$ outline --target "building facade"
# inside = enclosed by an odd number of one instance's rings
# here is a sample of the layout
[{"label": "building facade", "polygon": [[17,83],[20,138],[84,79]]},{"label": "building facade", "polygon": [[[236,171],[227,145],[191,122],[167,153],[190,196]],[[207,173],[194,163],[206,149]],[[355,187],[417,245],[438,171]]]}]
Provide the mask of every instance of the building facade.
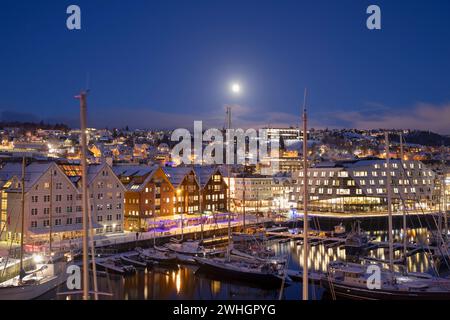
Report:
[{"label": "building facade", "polygon": [[225,182],[221,172],[219,168],[215,167],[203,166],[198,166],[194,168],[196,176],[201,188],[200,207],[200,211],[204,213],[207,212],[215,213],[216,212],[223,212],[227,211],[227,186]]},{"label": "building facade", "polygon": [[[308,169],[308,175],[309,209],[313,211],[324,212],[357,213],[387,212],[387,165],[385,160],[374,159],[372,160],[363,160],[321,163],[312,168]],[[434,192],[435,173],[419,161],[401,161],[393,158],[390,162],[391,186],[391,191],[394,211],[427,211],[436,209],[436,200],[433,196]],[[303,170],[293,174],[294,190],[290,199],[298,204],[298,208],[302,208],[303,198]]]},{"label": "building facade", "polygon": [[173,215],[175,211],[175,200],[174,196],[175,192],[173,187],[162,168],[157,166],[129,166],[131,165],[121,166],[119,165],[114,167],[114,172],[116,173],[126,189],[125,196],[124,210],[125,222],[125,229],[129,231],[147,231],[157,217],[161,217]]},{"label": "building facade", "polygon": [[[25,166],[24,219],[25,242],[35,244],[48,243],[52,234],[52,241],[78,239],[82,236],[83,220],[81,180],[81,170],[79,165],[59,165],[54,162],[33,162]],[[123,187],[108,165],[90,165],[88,172],[88,188],[92,226],[98,236],[123,232]],[[22,163],[8,163],[0,170],[1,192],[1,224],[3,228],[2,239],[15,242],[20,242],[21,233],[22,191]]]}]

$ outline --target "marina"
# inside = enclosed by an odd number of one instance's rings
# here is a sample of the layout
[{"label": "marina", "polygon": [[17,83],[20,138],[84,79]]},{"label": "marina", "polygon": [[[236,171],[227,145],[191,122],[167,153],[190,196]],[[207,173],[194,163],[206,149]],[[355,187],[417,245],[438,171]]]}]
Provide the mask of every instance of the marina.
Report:
[{"label": "marina", "polygon": [[[227,277],[215,272],[209,272],[201,269],[199,264],[187,264],[177,261],[170,265],[149,264],[146,268],[136,268],[136,273],[122,276],[112,273],[98,278],[99,284],[99,290],[112,293],[112,296],[102,296],[101,299],[225,299],[232,297],[236,299],[278,299],[281,288],[283,299],[296,300],[301,296],[302,262],[302,246],[297,246],[294,240],[282,242],[275,240],[269,240],[268,245],[275,255],[288,257],[286,275],[291,278],[283,286],[261,285],[254,281],[250,282],[240,280],[236,277]],[[310,248],[309,261],[311,268],[309,275],[309,282],[312,288],[311,295],[312,299],[334,299],[323,281],[326,276],[328,265],[334,261],[345,261],[347,258],[343,246],[327,248],[321,243]],[[407,257],[406,265],[409,273],[426,273],[430,275],[434,274],[434,267],[426,252],[420,251]],[[41,297],[45,299],[76,299],[77,295],[60,295],[59,293],[66,291],[63,285]],[[416,228],[411,230],[415,235],[413,239],[417,241],[427,238],[428,234],[427,230]],[[388,254],[383,248],[374,250],[370,254],[381,261],[385,261]],[[385,232],[374,230],[368,232],[371,236],[383,239],[387,236]],[[442,277],[446,277],[448,271],[445,267],[441,272]],[[131,252],[116,255],[132,256]],[[398,230],[394,230],[395,234],[400,234]]]}]

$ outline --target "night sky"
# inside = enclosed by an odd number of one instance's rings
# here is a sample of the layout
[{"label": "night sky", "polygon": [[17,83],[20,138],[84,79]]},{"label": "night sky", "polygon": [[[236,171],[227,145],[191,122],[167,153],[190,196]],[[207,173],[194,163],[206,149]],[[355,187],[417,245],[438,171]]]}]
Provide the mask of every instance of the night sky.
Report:
[{"label": "night sky", "polygon": [[[63,121],[76,128],[78,121],[78,102],[72,97],[89,83],[89,125],[101,127],[166,128],[192,126],[192,120],[204,120],[208,126],[224,126],[224,105],[235,104],[233,120],[236,126],[295,125],[299,122],[304,87],[308,87],[311,125],[317,127],[391,128],[396,127],[429,129],[450,135],[450,1],[384,1],[332,0],[328,1],[200,0],[160,1],[138,0],[121,1],[107,0],[36,1],[2,0],[0,4],[0,112],[3,120],[26,120]],[[372,32],[366,28],[366,7],[371,4],[380,5],[382,12],[382,30]],[[82,31],[69,31],[66,27],[66,7],[71,4],[80,5],[82,13]],[[243,86],[242,96],[236,98],[229,93],[229,84],[238,80]]]}]

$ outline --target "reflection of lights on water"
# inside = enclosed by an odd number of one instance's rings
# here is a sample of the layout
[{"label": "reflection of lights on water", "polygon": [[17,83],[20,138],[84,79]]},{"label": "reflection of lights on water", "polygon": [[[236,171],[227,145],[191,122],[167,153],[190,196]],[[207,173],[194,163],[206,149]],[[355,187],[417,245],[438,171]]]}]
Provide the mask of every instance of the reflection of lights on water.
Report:
[{"label": "reflection of lights on water", "polygon": [[181,277],[180,270],[176,275],[176,286],[177,294],[179,294],[181,290]]},{"label": "reflection of lights on water", "polygon": [[211,289],[212,293],[217,294],[219,294],[221,286],[221,283],[218,281],[213,280],[212,282],[211,280]]},{"label": "reflection of lights on water", "polygon": [[144,273],[144,299],[147,300],[148,298],[148,272],[147,268],[145,268]]}]

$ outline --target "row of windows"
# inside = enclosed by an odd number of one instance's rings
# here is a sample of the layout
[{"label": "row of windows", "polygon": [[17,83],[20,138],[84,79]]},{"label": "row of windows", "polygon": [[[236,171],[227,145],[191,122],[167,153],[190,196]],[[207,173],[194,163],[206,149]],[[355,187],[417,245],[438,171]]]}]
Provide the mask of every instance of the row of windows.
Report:
[{"label": "row of windows", "polygon": [[243,179],[236,179],[236,182],[234,182],[238,185],[242,184],[249,185],[271,185],[273,181],[272,180],[272,179],[260,181],[261,180]]},{"label": "row of windows", "polygon": [[[99,203],[96,207],[97,211],[102,211],[105,207],[107,211],[108,210],[112,210],[114,206],[112,205],[114,204],[108,204],[104,205]],[[39,209],[37,208],[32,208],[31,211],[31,216],[35,216],[39,214]],[[70,213],[74,212],[72,206],[68,206],[67,205],[65,213]],[[55,213],[57,214],[61,214],[62,212],[62,207],[58,206],[59,207],[55,207]],[[50,208],[44,208],[43,210],[43,214],[48,215],[46,214],[50,214]],[[75,208],[75,212],[82,212],[82,206],[76,206]],[[116,209],[122,209],[122,204],[118,202],[115,206]],[[95,210],[93,205],[91,205],[91,206],[91,211]]]},{"label": "row of windows", "polygon": [[[105,207],[107,211],[108,210],[112,210],[114,205],[109,203],[105,205],[103,204],[97,204],[96,206],[96,210],[98,211],[102,211]],[[122,205],[121,203],[117,203],[115,206],[115,209],[122,209]],[[94,207],[92,204],[91,206],[91,211],[95,210],[94,209]]]},{"label": "row of windows", "polygon": [[[100,215],[98,215],[97,218],[97,222],[102,222],[104,218],[104,216]],[[106,221],[112,221],[113,219],[113,215],[106,215]],[[122,220],[122,215],[120,214],[116,214],[116,220]]]},{"label": "row of windows", "polygon": [[[57,226],[62,225],[62,219],[60,218],[58,218],[54,220],[54,224],[52,225]],[[50,220],[48,219],[44,220],[42,220],[42,226],[45,227],[49,227],[50,225]],[[34,220],[32,221],[31,222],[31,227],[33,228],[37,228],[38,226],[38,221]],[[76,217],[75,220],[75,224],[81,224],[82,222],[82,217]],[[67,218],[66,221],[66,225],[70,225],[73,224],[73,218]]]},{"label": "row of windows", "polygon": [[111,183],[105,183],[107,184],[103,183],[105,182],[99,181],[96,186],[97,186],[97,189],[101,189],[105,188],[105,184],[107,189],[111,189],[115,187],[114,186],[117,188],[121,187],[120,186],[118,183],[114,185]]},{"label": "row of windows", "polygon": [[[320,177],[343,177],[343,178],[348,177],[348,172],[346,171],[321,171],[320,173]],[[319,177],[319,171],[308,171],[307,176],[309,177],[313,176],[314,177]],[[300,177],[303,177],[304,175],[303,171],[300,171],[299,174]]]},{"label": "row of windows", "polygon": [[[31,211],[31,215],[34,216],[38,215],[39,213],[39,209],[37,208],[32,208]],[[43,214],[45,215],[49,215],[50,213],[50,208],[43,208]],[[60,214],[62,213],[62,207],[55,207],[55,213]],[[73,208],[72,206],[68,206],[67,208],[66,206],[66,213],[71,213],[73,212]],[[76,212],[82,212],[82,207],[80,206],[76,206],[75,209]]]},{"label": "row of windows", "polygon": [[[181,206],[179,207],[175,207],[171,210],[173,214],[179,213],[183,213],[183,207]],[[199,206],[189,206],[188,209],[188,213],[191,213],[198,212],[199,208]],[[135,210],[130,210],[126,213],[130,216],[138,216],[140,215],[139,211]],[[143,214],[147,216],[151,216],[154,214],[150,211],[146,210]],[[224,204],[223,203],[219,203],[219,208],[223,209],[224,208]],[[167,214],[169,213],[169,209],[163,209],[163,213]],[[155,214],[158,215],[160,211],[159,210],[155,210]],[[211,205],[207,205],[207,207],[211,207]]]},{"label": "row of windows", "polygon": [[[39,196],[35,195],[34,194],[31,198],[31,202],[34,203],[38,203],[39,201]],[[60,195],[55,195],[55,201],[57,202],[61,202],[64,196]],[[43,202],[50,202],[50,195],[44,195],[43,198]],[[103,200],[104,198],[104,193],[100,193],[96,195],[98,200]],[[73,201],[73,196],[72,194],[68,194],[67,196],[66,194],[66,200],[69,201]],[[107,197],[105,198],[112,200],[113,198],[113,193],[107,193]],[[117,199],[121,199],[123,194],[119,192],[115,195]],[[82,199],[82,195],[81,194],[77,194],[76,196],[76,200],[80,200]],[[94,196],[92,193],[90,196],[92,200]]]},{"label": "row of windows", "polygon": [[96,234],[110,233],[114,231],[115,229],[115,232],[119,232],[122,231],[122,227],[123,226],[119,225],[114,226],[116,227],[109,225],[102,229],[96,229]]},{"label": "row of windows", "polygon": [[[309,179],[307,184],[311,186],[313,185],[318,186],[322,185],[327,186],[329,185],[334,186],[340,186],[340,180],[331,180],[327,179],[323,180],[318,179],[316,180]],[[367,180],[361,179],[357,181],[361,186],[370,185],[385,185],[386,179],[377,179],[379,180],[371,179]],[[432,183],[431,179],[413,179],[412,182],[413,185],[417,185],[421,184],[425,185],[429,185]],[[392,181],[393,184],[402,185],[410,185],[411,180],[407,179],[399,179],[396,181]],[[355,180],[348,180],[344,181],[345,185],[350,186],[355,186]],[[304,184],[304,180],[300,180],[300,185]]]},{"label": "row of windows", "polygon": [[[128,200],[128,204],[139,204],[140,202],[141,201],[137,198],[129,198]],[[173,197],[173,199],[172,199],[174,203],[180,202],[184,202],[185,201],[184,196],[180,196],[178,197]],[[198,201],[199,197],[198,195],[188,196],[188,201]],[[170,203],[170,197],[168,197],[163,199],[162,203]],[[155,205],[160,205],[161,201],[161,200],[162,199],[157,198],[155,200]],[[151,199],[144,199],[144,203],[146,204],[150,204],[152,203]]]},{"label": "row of windows", "polygon": [[[314,170],[308,171],[307,176],[320,177],[347,177],[349,176],[348,172],[344,170],[335,172],[337,171],[321,170],[321,171],[312,169]],[[361,171],[353,171],[353,175],[356,177],[367,177],[369,172],[367,171],[363,170]],[[426,171],[419,171],[416,173],[420,176],[427,176],[432,177],[433,175],[432,170]],[[380,173],[382,176],[386,176],[386,172],[371,171],[370,173],[373,177],[377,177]],[[398,163],[392,163],[392,168],[398,168]],[[406,171],[407,176],[412,176],[412,171]],[[299,171],[299,177],[303,177],[303,171]],[[411,163],[410,166],[411,169],[414,169],[415,167],[413,163]],[[375,165],[376,170],[382,167],[378,165]],[[419,163],[418,169],[423,168]],[[396,171],[392,171],[391,174],[395,175]],[[384,164],[384,167],[387,168],[387,164]],[[404,169],[407,169],[406,164]]]},{"label": "row of windows", "polygon": [[[334,193],[337,195],[350,195],[352,189],[344,189],[340,188],[336,189],[330,188],[311,188],[309,193],[315,193],[333,195]],[[366,191],[367,194],[386,194],[387,192],[386,188],[367,188]],[[396,187],[392,189],[394,193],[398,194],[400,191],[406,194],[409,193],[416,193],[416,188],[414,187],[400,189]],[[362,189],[355,189],[355,193],[360,195],[363,194]],[[432,190],[428,188],[429,189],[419,188],[419,192],[423,193],[426,190],[429,192]],[[301,188],[297,188],[297,192],[301,192]]]}]

